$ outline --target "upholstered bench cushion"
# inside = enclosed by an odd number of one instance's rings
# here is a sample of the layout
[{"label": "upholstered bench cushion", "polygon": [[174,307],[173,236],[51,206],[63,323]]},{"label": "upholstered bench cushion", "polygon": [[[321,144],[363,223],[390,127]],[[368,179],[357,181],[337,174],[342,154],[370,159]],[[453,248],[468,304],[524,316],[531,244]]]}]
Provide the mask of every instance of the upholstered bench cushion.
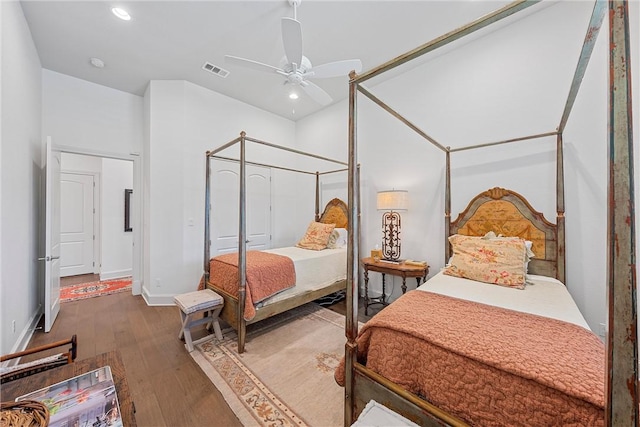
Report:
[{"label": "upholstered bench cushion", "polygon": [[184,314],[189,314],[223,304],[223,298],[213,291],[209,289],[201,290],[187,293],[175,296],[174,300]]}]

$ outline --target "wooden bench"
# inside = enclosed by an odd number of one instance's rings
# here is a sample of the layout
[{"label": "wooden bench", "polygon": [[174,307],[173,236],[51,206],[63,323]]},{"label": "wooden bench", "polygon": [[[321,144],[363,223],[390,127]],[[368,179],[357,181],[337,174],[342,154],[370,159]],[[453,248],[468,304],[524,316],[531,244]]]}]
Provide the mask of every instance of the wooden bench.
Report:
[{"label": "wooden bench", "polygon": [[180,340],[184,337],[186,349],[191,353],[194,349],[194,345],[210,338],[211,334],[194,341],[192,339],[190,328],[207,323],[207,330],[212,328],[218,340],[222,340],[223,338],[219,322],[219,315],[224,305],[224,301],[222,297],[210,289],[206,289],[178,295],[174,297],[175,304],[179,307],[182,321],[182,327],[178,337]]},{"label": "wooden bench", "polygon": [[65,352],[53,355],[40,357],[39,359],[10,366],[0,366],[0,383],[4,384],[17,379],[22,378],[47,370],[73,362],[75,360],[77,352],[77,338],[75,334],[69,339],[63,340],[11,354],[0,357],[0,362],[5,362],[22,357],[44,352],[53,349],[71,344],[71,347]]}]

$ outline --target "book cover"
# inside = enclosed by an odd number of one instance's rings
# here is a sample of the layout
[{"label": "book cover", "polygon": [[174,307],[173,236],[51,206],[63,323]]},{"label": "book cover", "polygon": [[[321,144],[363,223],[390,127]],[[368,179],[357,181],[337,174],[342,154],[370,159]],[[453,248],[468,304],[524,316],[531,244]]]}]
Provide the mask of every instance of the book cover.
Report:
[{"label": "book cover", "polygon": [[110,367],[106,366],[46,387],[16,398],[16,401],[31,400],[36,400],[45,404],[50,412],[49,427],[90,427],[122,426],[119,404]]}]

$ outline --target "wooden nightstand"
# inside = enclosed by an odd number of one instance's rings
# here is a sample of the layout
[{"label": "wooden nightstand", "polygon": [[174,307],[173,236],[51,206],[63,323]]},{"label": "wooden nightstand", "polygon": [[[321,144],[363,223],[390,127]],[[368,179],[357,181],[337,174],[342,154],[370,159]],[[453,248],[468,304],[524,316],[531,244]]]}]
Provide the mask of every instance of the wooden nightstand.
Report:
[{"label": "wooden nightstand", "polygon": [[[417,285],[420,286],[421,278],[424,282],[429,271],[428,264],[423,266],[409,265],[402,263],[397,264],[383,261],[375,261],[370,256],[361,260],[364,270],[365,296],[365,315],[368,315],[368,306],[375,304],[389,305],[386,301],[385,276],[387,274],[402,277],[402,293],[404,294],[407,288],[406,283],[406,278],[416,277]],[[368,271],[378,272],[382,274],[382,297],[369,298],[368,293]]]}]

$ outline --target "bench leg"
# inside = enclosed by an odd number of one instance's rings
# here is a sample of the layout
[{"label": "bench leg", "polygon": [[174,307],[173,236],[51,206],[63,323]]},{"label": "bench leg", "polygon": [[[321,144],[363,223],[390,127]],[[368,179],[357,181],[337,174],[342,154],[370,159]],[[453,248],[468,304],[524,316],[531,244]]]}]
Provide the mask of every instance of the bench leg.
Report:
[{"label": "bench leg", "polygon": [[[206,324],[207,331],[212,329],[217,339],[221,341],[223,338],[222,332],[219,323],[219,315],[223,307],[218,307],[216,308],[203,310],[188,314],[180,311],[182,322],[182,327],[177,339],[184,339],[186,348],[191,353],[194,349],[194,343],[192,339],[190,328],[203,324]],[[203,314],[204,318],[195,321],[195,317],[201,314]],[[196,341],[199,342],[207,338],[206,336]]]},{"label": "bench leg", "polygon": [[191,326],[191,315],[185,315],[184,321],[183,322],[183,326],[182,330],[181,335],[184,334],[185,345],[190,353],[194,350],[190,328]]},{"label": "bench leg", "polygon": [[211,321],[215,334],[216,338],[220,341],[222,341],[223,337],[219,323],[219,315],[222,309],[222,307],[220,307],[214,310],[213,310],[211,314],[212,322]]},{"label": "bench leg", "polygon": [[186,327],[187,317],[182,311],[180,311],[182,326],[178,336],[178,339],[182,340],[183,338],[185,327]]}]

